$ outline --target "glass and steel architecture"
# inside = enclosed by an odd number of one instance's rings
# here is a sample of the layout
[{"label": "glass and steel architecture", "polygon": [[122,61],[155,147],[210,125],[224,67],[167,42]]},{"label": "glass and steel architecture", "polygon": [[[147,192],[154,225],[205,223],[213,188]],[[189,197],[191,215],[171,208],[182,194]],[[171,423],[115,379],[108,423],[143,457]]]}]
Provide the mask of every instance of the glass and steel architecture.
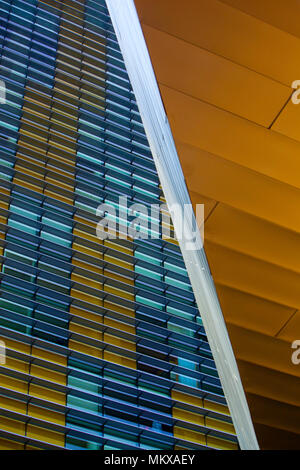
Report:
[{"label": "glass and steel architecture", "polygon": [[[0,449],[238,449],[237,438],[178,243],[174,239],[152,238],[128,240],[116,239],[98,240],[96,229],[99,219],[96,208],[103,203],[118,205],[120,196],[127,197],[130,204],[141,203],[147,206],[165,204],[164,196],[123,59],[104,0],[7,0],[1,2],[1,54],[0,77],[6,84],[6,102],[0,105],[0,253],[1,257],[0,338],[6,344],[6,363],[0,365]],[[156,224],[161,235],[162,223],[160,214]]]}]

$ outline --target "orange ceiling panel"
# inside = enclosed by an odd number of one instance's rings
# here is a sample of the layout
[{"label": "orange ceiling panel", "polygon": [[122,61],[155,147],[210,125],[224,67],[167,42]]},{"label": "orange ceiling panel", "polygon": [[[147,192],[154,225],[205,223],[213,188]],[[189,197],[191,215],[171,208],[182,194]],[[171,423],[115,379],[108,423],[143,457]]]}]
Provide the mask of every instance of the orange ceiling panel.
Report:
[{"label": "orange ceiling panel", "polygon": [[[175,89],[242,117],[251,121],[257,122],[261,125],[269,126],[278,110],[285,104],[291,93],[290,88],[227,59],[201,48],[188,43],[171,35],[145,25],[144,30],[144,35],[151,45],[151,52],[152,62],[161,64],[157,70],[157,78],[160,84],[165,84],[170,88]],[[165,57],[176,50],[172,61],[165,61]]]},{"label": "orange ceiling panel", "polygon": [[226,4],[232,6],[267,23],[296,36],[300,37],[299,21],[300,9],[300,5],[298,0],[243,0],[220,0]]},{"label": "orange ceiling panel", "polygon": [[190,194],[193,204],[205,203],[205,249],[240,371],[260,445],[263,449],[300,448],[300,367],[291,362],[291,342],[300,337],[300,107],[291,102],[292,82],[300,78],[300,4],[296,0],[187,0],[135,0],[137,9]]},{"label": "orange ceiling panel", "polygon": [[[254,16],[248,14],[241,9],[244,4],[249,4],[253,1],[236,0],[240,5],[240,10],[218,0],[171,0],[135,0],[135,2],[141,23],[168,33],[193,45],[200,47],[268,77],[288,86],[297,78],[300,68],[300,46],[298,38]],[[277,0],[282,16],[285,17],[286,0]],[[261,0],[264,10],[272,8],[269,4],[274,0]],[[298,19],[297,12],[296,8],[293,12]],[[151,43],[149,47],[151,54]]]}]

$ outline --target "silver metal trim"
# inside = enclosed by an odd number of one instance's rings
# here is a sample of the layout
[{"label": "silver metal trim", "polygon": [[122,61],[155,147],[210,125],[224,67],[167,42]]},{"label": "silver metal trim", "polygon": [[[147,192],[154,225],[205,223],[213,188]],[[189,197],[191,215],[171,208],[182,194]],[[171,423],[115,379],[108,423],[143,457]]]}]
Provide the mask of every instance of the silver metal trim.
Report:
[{"label": "silver metal trim", "polygon": [[[133,0],[106,0],[107,5],[136,98],[144,126],[168,206],[179,204],[183,206],[191,203],[170,127],[165,111],[135,6]],[[202,244],[195,250],[187,250],[184,242],[179,242],[204,326],[231,414],[241,449],[255,450],[259,448],[247,402],[238,369],[213,281]],[[193,234],[195,216],[192,210],[191,216],[187,222],[187,233]]]}]

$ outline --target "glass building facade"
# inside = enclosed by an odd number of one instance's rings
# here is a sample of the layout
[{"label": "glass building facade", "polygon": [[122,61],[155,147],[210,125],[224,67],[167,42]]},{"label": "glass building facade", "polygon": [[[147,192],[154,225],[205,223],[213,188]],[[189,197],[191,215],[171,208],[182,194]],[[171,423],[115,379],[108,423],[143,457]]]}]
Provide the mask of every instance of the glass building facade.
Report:
[{"label": "glass building facade", "polygon": [[[98,240],[96,233],[98,206],[103,203],[117,205],[121,196],[127,196],[129,203],[161,204],[165,201],[131,86],[104,0],[5,0],[1,2],[1,54],[0,77],[6,84],[6,102],[0,105],[0,290],[0,338],[6,344],[6,363],[0,365],[0,449],[7,449],[222,449],[238,449],[237,438],[177,241],[152,238],[132,240],[116,239]],[[156,222],[161,235],[162,221],[158,214]]]}]

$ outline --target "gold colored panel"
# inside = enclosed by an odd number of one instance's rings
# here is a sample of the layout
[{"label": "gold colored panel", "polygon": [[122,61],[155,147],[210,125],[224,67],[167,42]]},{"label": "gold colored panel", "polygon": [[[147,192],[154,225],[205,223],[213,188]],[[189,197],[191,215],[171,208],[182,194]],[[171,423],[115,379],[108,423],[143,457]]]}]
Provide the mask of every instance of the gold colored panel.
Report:
[{"label": "gold colored panel", "polygon": [[38,418],[47,421],[61,425],[65,425],[65,415],[48,409],[39,407],[31,404],[29,402],[28,410],[28,414],[29,416]]},{"label": "gold colored panel", "polygon": [[53,402],[64,405],[66,404],[66,395],[63,393],[33,384],[31,384],[29,394],[33,396],[47,400]]},{"label": "gold colored panel", "polygon": [[174,426],[174,437],[177,438],[186,440],[192,442],[198,443],[206,446],[206,442],[205,435],[201,434],[200,432],[196,432],[185,428],[182,428],[178,426]]},{"label": "gold colored panel", "polygon": [[104,341],[109,344],[115,345],[122,348],[129,350],[134,351],[136,350],[136,346],[135,342],[127,341],[129,340],[122,339],[116,336],[110,335],[112,334],[105,333],[104,336]]},{"label": "gold colored panel", "polygon": [[57,432],[51,430],[47,430],[40,427],[29,424],[28,423],[27,430],[27,436],[31,438],[50,443],[60,446],[64,446],[65,440],[65,439],[64,435]]},{"label": "gold colored panel", "polygon": [[75,351],[77,351],[100,359],[103,357],[103,353],[102,349],[90,346],[91,345],[84,344],[77,341],[71,340],[69,340],[69,348]]},{"label": "gold colored panel", "polygon": [[118,355],[105,350],[104,353],[104,360],[127,367],[132,369],[136,369],[136,361],[132,359],[124,357]]}]

